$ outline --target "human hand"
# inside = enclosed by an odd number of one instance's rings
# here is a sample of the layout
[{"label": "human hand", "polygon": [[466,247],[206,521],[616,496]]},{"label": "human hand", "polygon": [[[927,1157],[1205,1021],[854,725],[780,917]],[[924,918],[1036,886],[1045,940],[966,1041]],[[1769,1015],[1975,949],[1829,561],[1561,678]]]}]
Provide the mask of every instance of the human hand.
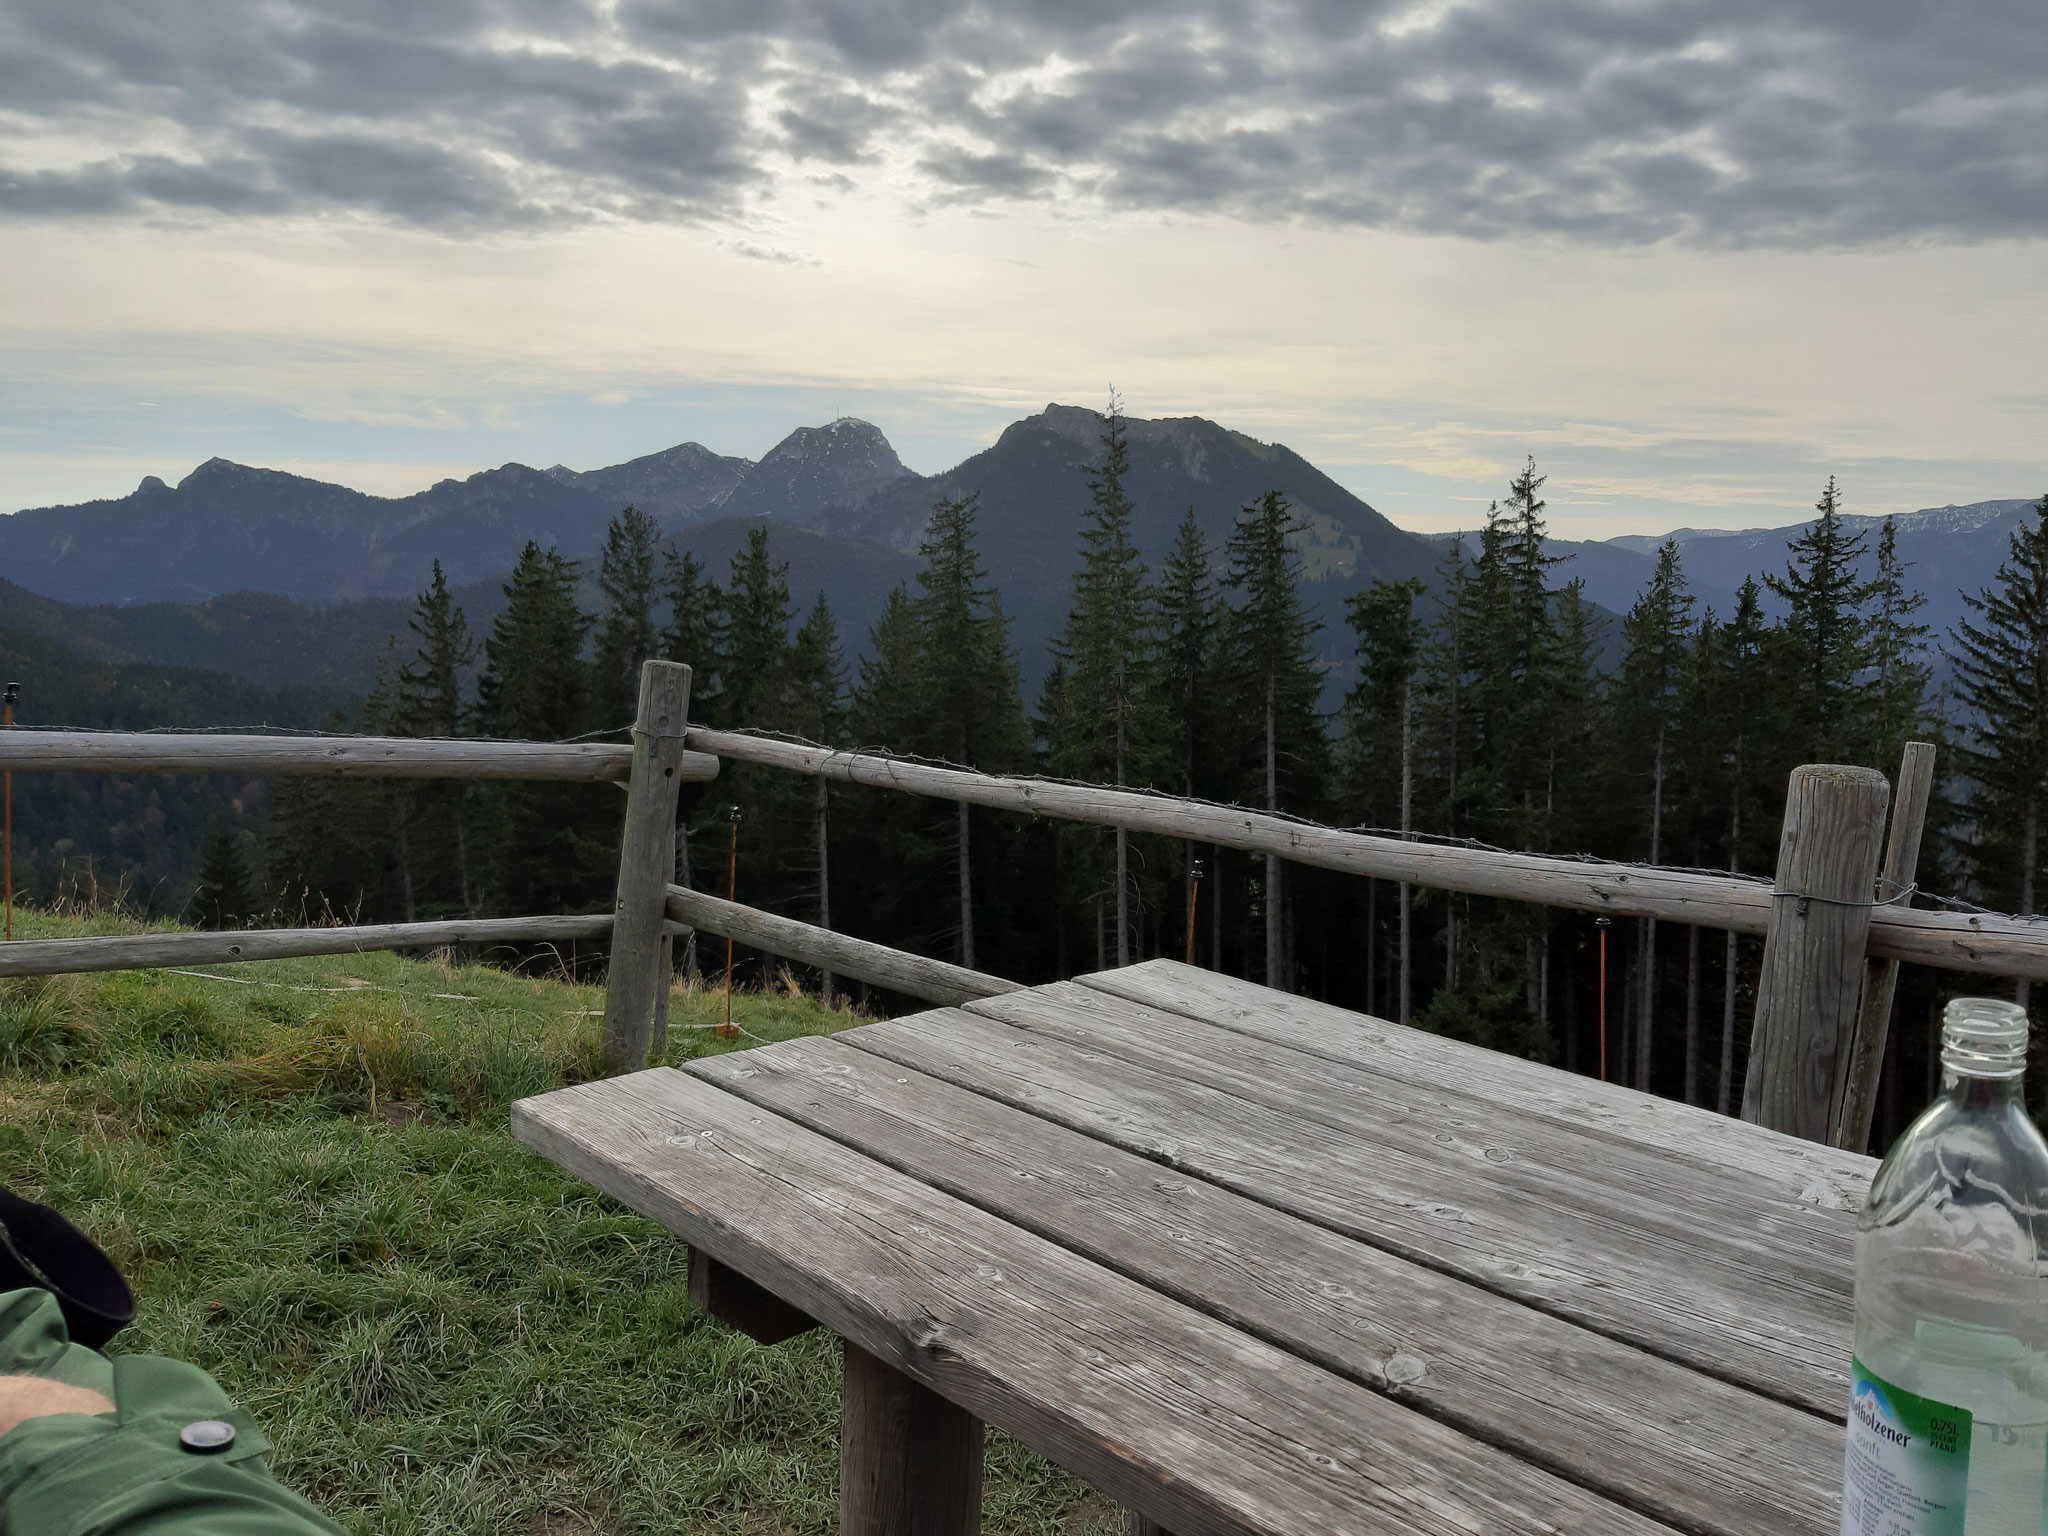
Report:
[{"label": "human hand", "polygon": [[29,1419],[58,1413],[79,1413],[94,1415],[113,1411],[114,1404],[98,1392],[38,1377],[11,1375],[0,1377],[0,1436]]}]

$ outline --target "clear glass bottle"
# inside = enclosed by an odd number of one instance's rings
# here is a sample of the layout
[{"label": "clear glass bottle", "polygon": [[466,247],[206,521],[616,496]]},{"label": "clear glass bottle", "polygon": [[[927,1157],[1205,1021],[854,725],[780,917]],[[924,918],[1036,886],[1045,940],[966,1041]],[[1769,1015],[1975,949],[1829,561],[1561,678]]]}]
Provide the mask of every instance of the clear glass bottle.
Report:
[{"label": "clear glass bottle", "polygon": [[1842,1536],[2043,1536],[2048,1523],[2048,1146],[2025,1110],[2021,1087],[2027,1047],[2027,1015],[2010,1001],[1971,998],[1950,1002],[1943,1021],[1943,1094],[1904,1133],[1880,1166],[1859,1221],[1855,1297],[1855,1352]]}]

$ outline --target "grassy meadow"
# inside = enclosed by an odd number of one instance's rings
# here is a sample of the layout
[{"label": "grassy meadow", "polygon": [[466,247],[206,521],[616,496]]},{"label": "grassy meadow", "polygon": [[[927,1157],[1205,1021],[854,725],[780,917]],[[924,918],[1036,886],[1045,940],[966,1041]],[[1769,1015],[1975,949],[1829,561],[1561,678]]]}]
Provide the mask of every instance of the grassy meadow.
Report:
[{"label": "grassy meadow", "polygon": [[[596,1073],[600,991],[486,967],[373,955],[216,968],[205,976],[162,971],[0,981],[0,1182],[59,1206],[110,1251],[137,1288],[141,1315],[114,1347],[183,1355],[214,1373],[266,1426],[281,1475],[353,1530],[401,1536],[827,1532],[836,1528],[837,1351],[822,1332],[764,1349],[690,1307],[683,1244],[514,1143],[504,1127],[511,1100]],[[1117,1512],[1079,1483],[992,1433],[985,1526],[992,1533],[1111,1531]],[[826,1032],[856,1022],[791,989],[738,994],[736,1020],[765,1040]],[[730,1047],[709,1028],[723,1014],[720,992],[679,988],[672,1001],[671,1063]],[[17,937],[122,930],[121,920],[17,913]]]}]

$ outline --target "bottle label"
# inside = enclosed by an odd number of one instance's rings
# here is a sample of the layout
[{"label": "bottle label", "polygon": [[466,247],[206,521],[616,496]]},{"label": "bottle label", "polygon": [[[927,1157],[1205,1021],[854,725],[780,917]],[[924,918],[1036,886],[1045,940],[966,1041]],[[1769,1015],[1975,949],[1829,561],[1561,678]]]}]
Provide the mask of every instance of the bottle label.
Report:
[{"label": "bottle label", "polygon": [[1963,1536],[1973,1418],[1969,1411],[1912,1394],[1881,1379],[1856,1360],[1852,1362],[1852,1386],[1841,1529],[1842,1536]]}]

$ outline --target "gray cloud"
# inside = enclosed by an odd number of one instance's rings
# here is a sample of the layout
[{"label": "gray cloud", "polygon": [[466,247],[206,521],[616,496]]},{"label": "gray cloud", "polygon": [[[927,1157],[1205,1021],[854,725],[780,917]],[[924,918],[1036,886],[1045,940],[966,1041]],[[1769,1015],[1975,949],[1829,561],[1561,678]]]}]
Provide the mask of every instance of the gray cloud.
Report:
[{"label": "gray cloud", "polygon": [[370,0],[320,6],[305,0],[0,0],[0,211],[22,216],[343,214],[452,229],[541,226],[597,218],[716,222],[762,191],[893,160],[936,202],[1067,199],[1079,207],[1197,210],[1492,238],[1536,234],[1603,243],[1830,246],[2048,233],[2048,36],[2034,0],[1983,0],[1966,8],[1909,0],[1203,0],[1103,6],[1067,0]]}]

